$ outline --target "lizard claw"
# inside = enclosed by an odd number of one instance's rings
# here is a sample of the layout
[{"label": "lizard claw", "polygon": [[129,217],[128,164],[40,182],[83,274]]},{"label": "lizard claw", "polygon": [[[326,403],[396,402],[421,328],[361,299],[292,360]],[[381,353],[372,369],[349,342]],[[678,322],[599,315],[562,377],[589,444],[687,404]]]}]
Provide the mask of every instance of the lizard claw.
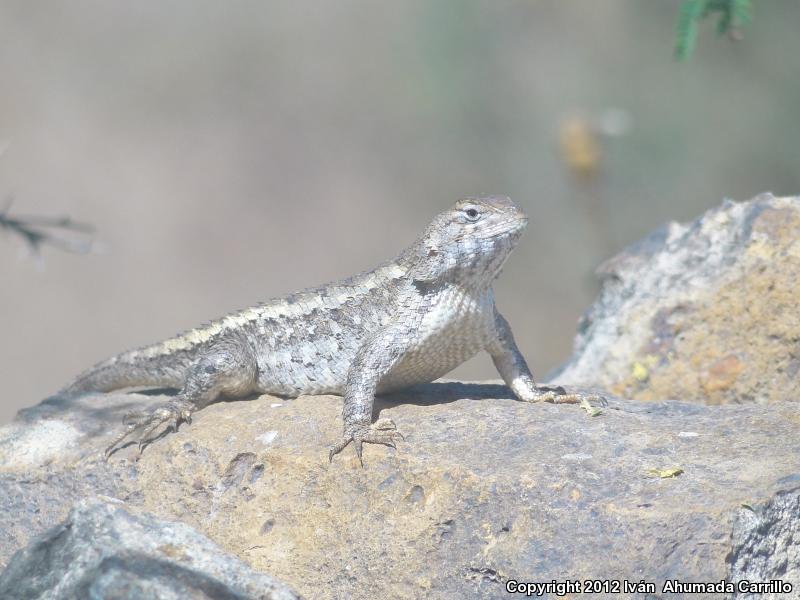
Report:
[{"label": "lizard claw", "polygon": [[593,406],[604,407],[608,407],[608,401],[604,396],[595,394],[590,394],[585,396],[584,396],[589,404]]},{"label": "lizard claw", "polygon": [[141,454],[146,446],[152,441],[150,436],[161,426],[166,423],[167,429],[176,432],[181,423],[191,424],[191,415],[192,409],[191,405],[185,402],[175,401],[158,408],[150,413],[134,412],[126,414],[123,418],[123,423],[126,427],[125,431],[120,435],[106,448],[104,454],[106,461],[118,449],[121,443],[138,432],[142,432],[137,436],[139,453]]},{"label": "lizard claw", "polygon": [[375,423],[368,426],[358,426],[349,433],[344,435],[342,439],[335,445],[330,448],[329,455],[329,462],[332,462],[334,456],[339,453],[352,442],[354,446],[361,465],[363,468],[363,443],[369,443],[385,445],[396,449],[396,437],[403,440],[406,438],[397,429],[395,424],[391,419],[385,418],[380,418]]}]

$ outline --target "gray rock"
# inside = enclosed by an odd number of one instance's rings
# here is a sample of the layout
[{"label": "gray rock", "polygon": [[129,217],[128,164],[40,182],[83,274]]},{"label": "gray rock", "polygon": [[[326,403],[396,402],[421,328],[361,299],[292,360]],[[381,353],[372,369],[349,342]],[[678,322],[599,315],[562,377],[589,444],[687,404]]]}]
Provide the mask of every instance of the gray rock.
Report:
[{"label": "gray rock", "polygon": [[93,499],[79,502],[64,522],[35,539],[24,549],[16,553],[0,577],[0,598],[22,600],[33,599],[178,600],[186,598],[287,600],[299,598],[291,590],[270,577],[254,571],[185,524],[160,520],[148,515],[133,515],[118,501]]},{"label": "gray rock", "polygon": [[[396,450],[368,445],[363,471],[351,451],[327,463],[327,447],[339,438],[341,398],[303,397],[289,401],[267,396],[248,401],[215,404],[196,413],[193,424],[150,445],[140,458],[134,446],[121,450],[105,464],[100,452],[119,428],[117,411],[134,401],[147,403],[158,399],[127,395],[86,396],[78,407],[46,407],[48,424],[27,413],[31,422],[0,429],[0,448],[13,446],[24,462],[0,453],[0,564],[41,530],[64,519],[72,499],[99,489],[159,518],[186,523],[262,573],[271,574],[308,597],[321,598],[504,598],[507,581],[538,582],[569,579],[645,580],[660,585],[668,579],[715,582],[738,577],[783,579],[800,591],[800,563],[796,560],[800,474],[800,421],[796,404],[707,406],[675,401],[640,403],[613,398],[604,413],[592,418],[576,406],[531,405],[516,402],[502,384],[435,383],[379,400],[381,415],[394,419],[407,438]],[[650,471],[681,468],[684,473],[663,480]],[[47,432],[67,429],[80,431],[77,436],[47,436]]]},{"label": "gray rock", "polygon": [[[795,582],[792,594],[784,594],[784,597],[800,597],[800,587],[796,584],[800,570],[800,492],[795,488],[777,493],[768,503],[758,507],[743,506],[736,514],[733,525],[732,550],[729,560],[730,564],[730,580],[735,581],[749,581],[762,582],[777,578],[784,581]],[[794,485],[800,483],[800,473],[788,477],[787,483]],[[738,599],[763,598],[761,594],[739,594]]]},{"label": "gray rock", "polygon": [[768,194],[743,203],[727,201],[688,224],[672,223],[623,251],[598,269],[603,284],[598,298],[582,318],[572,358],[552,377],[553,381],[606,389],[626,398],[653,400],[672,398],[712,404],[751,402],[765,403],[800,399],[800,359],[797,355],[797,340],[800,327],[797,293],[800,283],[800,197],[776,198]]}]

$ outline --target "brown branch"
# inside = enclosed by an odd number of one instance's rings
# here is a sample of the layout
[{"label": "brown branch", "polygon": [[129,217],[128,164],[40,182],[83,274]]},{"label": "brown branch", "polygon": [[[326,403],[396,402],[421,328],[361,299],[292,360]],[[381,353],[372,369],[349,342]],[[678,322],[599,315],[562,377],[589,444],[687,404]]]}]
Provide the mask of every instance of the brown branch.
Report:
[{"label": "brown branch", "polygon": [[[91,251],[93,246],[91,239],[70,238],[68,234],[89,235],[95,231],[91,225],[74,221],[69,217],[50,218],[46,217],[24,217],[20,216],[12,217],[9,213],[12,203],[10,200],[0,214],[0,228],[19,235],[24,239],[34,254],[40,254],[42,246],[49,245],[71,253],[85,254]],[[67,236],[60,235],[60,232],[68,232]]]}]

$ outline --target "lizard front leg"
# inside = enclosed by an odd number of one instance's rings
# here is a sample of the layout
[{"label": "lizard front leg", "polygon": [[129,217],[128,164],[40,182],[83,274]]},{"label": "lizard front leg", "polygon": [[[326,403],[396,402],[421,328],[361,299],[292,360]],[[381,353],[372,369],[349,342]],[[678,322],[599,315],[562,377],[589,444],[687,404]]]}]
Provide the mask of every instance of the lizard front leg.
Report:
[{"label": "lizard front leg", "polygon": [[594,394],[568,393],[561,387],[538,386],[535,382],[530,370],[513,337],[509,324],[501,314],[495,309],[494,315],[495,337],[486,348],[490,354],[497,369],[504,381],[519,399],[526,402],[579,403],[585,400],[592,404],[606,405],[604,397]]},{"label": "lizard front leg", "polygon": [[378,419],[373,425],[372,416],[374,397],[379,382],[399,360],[407,346],[410,338],[410,329],[391,326],[376,333],[359,349],[348,371],[344,394],[343,414],[344,432],[342,440],[331,448],[329,454],[329,461],[352,442],[362,467],[363,443],[383,444],[395,448],[395,439],[403,437],[390,419]]}]

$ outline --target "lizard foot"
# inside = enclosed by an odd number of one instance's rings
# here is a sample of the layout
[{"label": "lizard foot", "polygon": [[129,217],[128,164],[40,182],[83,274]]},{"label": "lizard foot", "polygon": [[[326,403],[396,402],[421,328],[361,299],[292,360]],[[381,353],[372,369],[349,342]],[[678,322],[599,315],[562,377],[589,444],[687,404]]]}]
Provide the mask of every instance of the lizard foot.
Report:
[{"label": "lizard foot", "polygon": [[595,394],[573,393],[569,393],[561,386],[537,386],[534,391],[534,396],[530,399],[525,401],[534,402],[547,402],[557,404],[579,404],[585,402],[594,407],[603,407],[607,406],[608,402],[603,396]]},{"label": "lizard foot", "polygon": [[166,422],[168,430],[177,431],[181,423],[191,424],[191,415],[194,408],[189,402],[173,401],[149,413],[133,412],[126,414],[122,421],[126,427],[125,431],[112,442],[105,451],[106,460],[118,449],[120,444],[128,438],[139,432],[138,439],[139,452],[141,453],[151,440],[149,436]]},{"label": "lizard foot", "polygon": [[391,419],[385,418],[380,418],[375,423],[368,426],[362,425],[358,425],[349,433],[344,436],[341,441],[332,447],[329,452],[329,462],[332,462],[334,456],[339,453],[353,441],[360,462],[362,467],[364,466],[362,457],[363,447],[363,443],[369,443],[380,444],[396,448],[395,441],[397,438],[404,439],[404,437],[397,429],[396,425]]}]

